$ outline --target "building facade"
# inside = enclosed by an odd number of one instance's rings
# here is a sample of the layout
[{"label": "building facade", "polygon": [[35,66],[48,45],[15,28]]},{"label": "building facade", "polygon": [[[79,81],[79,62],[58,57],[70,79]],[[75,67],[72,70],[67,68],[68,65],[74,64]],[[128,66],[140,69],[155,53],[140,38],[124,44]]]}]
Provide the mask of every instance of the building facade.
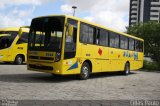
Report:
[{"label": "building facade", "polygon": [[132,25],[140,23],[146,22],[151,20],[152,21],[160,22],[160,0],[130,0],[130,6],[129,21],[129,25]]}]

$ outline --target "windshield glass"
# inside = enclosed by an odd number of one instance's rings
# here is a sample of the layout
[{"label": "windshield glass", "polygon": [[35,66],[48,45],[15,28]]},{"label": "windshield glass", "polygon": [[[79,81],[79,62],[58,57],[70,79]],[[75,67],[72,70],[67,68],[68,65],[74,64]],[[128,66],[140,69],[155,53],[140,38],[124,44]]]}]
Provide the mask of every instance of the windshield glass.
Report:
[{"label": "windshield glass", "polygon": [[15,38],[18,34],[18,32],[16,31],[0,31],[0,34],[6,34],[4,36],[0,36],[0,49],[4,49],[10,47],[13,42]]},{"label": "windshield glass", "polygon": [[63,33],[64,25],[64,17],[42,17],[44,18],[39,18],[32,20],[30,32],[29,36],[29,40],[28,49],[30,50],[47,51],[52,51],[56,52],[61,50],[62,37]]}]

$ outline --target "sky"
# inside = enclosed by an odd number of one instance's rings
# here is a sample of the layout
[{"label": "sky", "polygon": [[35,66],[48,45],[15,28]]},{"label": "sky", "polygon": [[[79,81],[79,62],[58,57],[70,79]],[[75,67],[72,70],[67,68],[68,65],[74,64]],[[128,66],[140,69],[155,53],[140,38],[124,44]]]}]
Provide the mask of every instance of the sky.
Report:
[{"label": "sky", "polygon": [[81,18],[85,19],[92,22],[111,28],[121,31],[125,31],[127,29],[124,27],[128,26],[129,10],[129,0],[0,0],[0,28],[7,27],[27,26],[30,25],[31,21],[34,17],[43,16],[54,14],[63,14],[72,15],[73,11],[72,6],[77,6],[76,12],[75,16]]}]

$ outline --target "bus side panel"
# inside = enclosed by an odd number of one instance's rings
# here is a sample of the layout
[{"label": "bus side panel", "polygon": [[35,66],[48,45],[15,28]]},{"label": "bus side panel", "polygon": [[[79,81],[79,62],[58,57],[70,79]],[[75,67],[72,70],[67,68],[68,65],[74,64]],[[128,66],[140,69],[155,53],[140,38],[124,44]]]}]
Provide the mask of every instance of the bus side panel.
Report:
[{"label": "bus side panel", "polygon": [[93,74],[95,72],[101,72],[101,71],[100,56],[102,56],[98,53],[99,47],[94,45],[88,44],[82,44],[81,42],[81,57],[85,59],[86,60],[90,60],[92,64],[92,70]]},{"label": "bus side panel", "polygon": [[76,58],[71,58],[73,59],[69,59],[63,60],[63,64],[62,65],[63,69],[61,70],[62,72],[62,74],[65,74],[63,75],[68,74],[79,74],[80,72],[81,65],[78,59]]},{"label": "bus side panel", "polygon": [[25,58],[25,63],[27,59],[27,44],[25,43],[23,44],[17,44],[15,45],[15,49],[17,52],[15,54],[15,58],[18,54],[22,54]]},{"label": "bus side panel", "polygon": [[10,48],[7,48],[5,49],[0,50],[0,60],[1,62],[5,62],[9,61],[10,53],[9,54]]},{"label": "bus side panel", "polygon": [[27,43],[25,43],[17,44],[18,39],[19,41],[19,36],[17,36],[17,37],[14,41],[13,45],[12,46],[12,51],[11,49],[12,53],[12,58],[11,59],[13,62],[18,54],[22,54],[25,58],[25,63],[27,59]]},{"label": "bus side panel", "polygon": [[107,47],[100,47],[100,49],[98,50],[100,54],[100,51],[102,51],[100,62],[102,68],[102,72],[106,72],[111,70],[111,68],[109,58],[109,48]]},{"label": "bus side panel", "polygon": [[8,56],[8,61],[10,61],[14,62],[16,54],[17,54],[17,50],[15,46],[17,41],[19,38],[18,36],[17,36],[12,43],[11,47],[9,47],[9,53],[8,51],[9,58]]},{"label": "bus side panel", "polygon": [[125,59],[123,59],[122,54],[123,54],[121,50],[114,48],[109,48],[109,56],[110,62],[111,66],[110,64],[111,68],[111,71],[119,71],[123,69],[124,69],[124,65]]},{"label": "bus side panel", "polygon": [[139,69],[143,67],[143,53],[139,53],[141,52],[137,53],[135,51],[134,55],[134,59],[130,62],[130,68],[131,70],[135,70]]}]

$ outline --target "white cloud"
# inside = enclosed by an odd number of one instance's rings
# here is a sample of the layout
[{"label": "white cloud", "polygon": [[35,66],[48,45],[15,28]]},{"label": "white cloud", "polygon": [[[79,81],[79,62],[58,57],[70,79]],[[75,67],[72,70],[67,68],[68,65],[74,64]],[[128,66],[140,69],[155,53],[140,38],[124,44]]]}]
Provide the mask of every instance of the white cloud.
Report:
[{"label": "white cloud", "polygon": [[2,9],[6,6],[4,4],[0,3],[0,9]]},{"label": "white cloud", "polygon": [[33,5],[37,6],[38,5],[43,5],[41,4],[45,3],[53,1],[56,1],[54,0],[11,0],[13,1],[9,0],[3,0],[0,5],[0,7],[3,6],[14,5],[18,6],[16,5]]},{"label": "white cloud", "polygon": [[61,11],[66,14],[70,15],[74,12],[73,11],[70,5],[64,4],[66,5],[62,5],[61,7]]},{"label": "white cloud", "polygon": [[85,17],[84,18],[90,21],[92,21],[108,27],[110,27],[118,30],[123,31],[125,30],[125,26],[129,25],[128,24],[128,20],[129,10],[129,0],[97,0],[67,0],[65,5],[71,6],[75,5],[79,8],[77,8],[77,13],[83,13],[87,11],[90,14]]},{"label": "white cloud", "polygon": [[26,25],[24,26],[29,25],[30,20],[31,22],[31,17],[33,12],[35,8],[33,6],[32,8],[25,10],[19,10],[18,8],[14,8],[14,9],[9,11],[6,13],[0,13],[0,19],[1,19],[0,21],[1,25],[0,27],[16,27]]},{"label": "white cloud", "polygon": [[[41,6],[42,4],[55,1],[56,0],[11,0],[13,1],[9,0],[3,0],[2,2],[1,0],[0,7],[1,10],[0,15],[0,28],[5,27],[13,27],[26,25],[30,25],[31,19],[34,11],[36,7],[37,6]],[[28,7],[27,9],[21,8],[21,6]],[[9,8],[13,8],[9,10],[8,10]]]},{"label": "white cloud", "polygon": [[94,18],[92,16],[88,16],[83,18],[91,22],[94,22]]},{"label": "white cloud", "polygon": [[[63,13],[72,15],[73,11],[72,6],[74,5],[78,7],[76,10],[76,15],[81,14],[81,18],[83,14],[84,15],[83,18],[100,24],[106,26],[122,31],[124,31],[126,26],[128,25],[128,21],[129,5],[129,0],[93,0],[62,0],[64,1],[64,3],[60,8]],[[2,0],[0,4],[0,23],[1,23],[0,27],[16,26],[21,25],[29,24],[34,11],[37,6],[40,6],[44,4],[44,3],[53,2],[57,0],[11,0]],[[21,6],[29,6],[29,9],[24,9],[18,8]],[[13,9],[8,11],[7,8],[12,6]],[[14,9],[13,7],[14,5]]]}]

